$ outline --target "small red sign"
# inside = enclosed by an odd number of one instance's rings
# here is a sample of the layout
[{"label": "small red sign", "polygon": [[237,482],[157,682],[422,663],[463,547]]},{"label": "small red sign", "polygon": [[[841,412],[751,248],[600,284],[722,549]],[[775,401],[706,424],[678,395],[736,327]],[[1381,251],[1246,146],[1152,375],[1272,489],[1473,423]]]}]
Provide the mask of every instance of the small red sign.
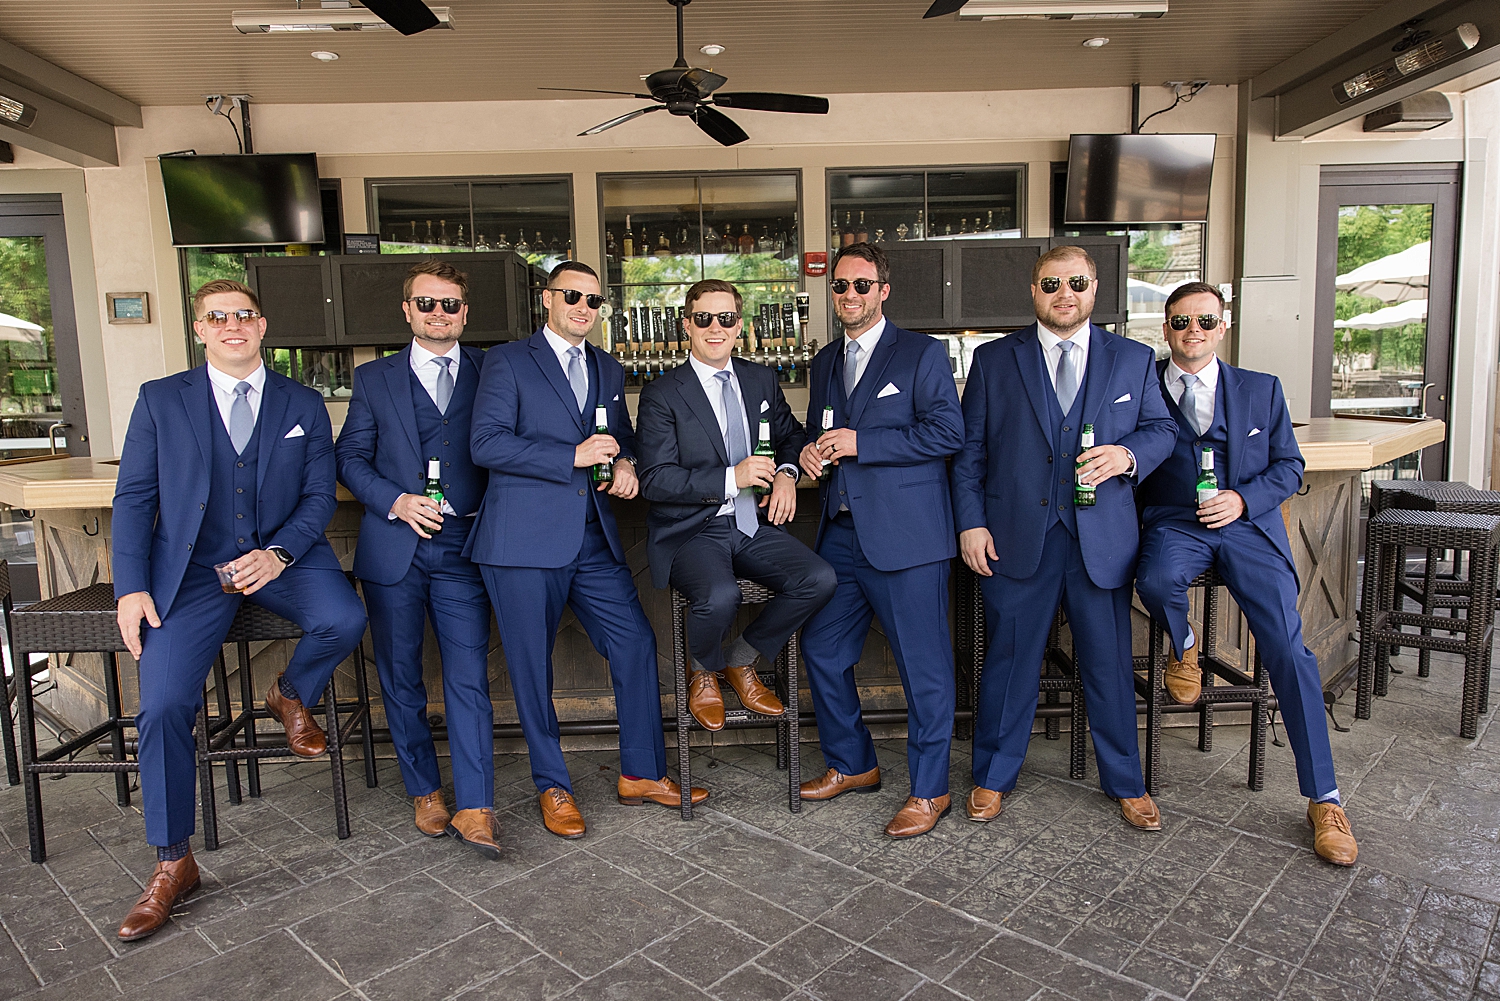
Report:
[{"label": "small red sign", "polygon": [[813,277],[821,277],[827,273],[827,251],[809,251],[804,253],[804,274]]}]

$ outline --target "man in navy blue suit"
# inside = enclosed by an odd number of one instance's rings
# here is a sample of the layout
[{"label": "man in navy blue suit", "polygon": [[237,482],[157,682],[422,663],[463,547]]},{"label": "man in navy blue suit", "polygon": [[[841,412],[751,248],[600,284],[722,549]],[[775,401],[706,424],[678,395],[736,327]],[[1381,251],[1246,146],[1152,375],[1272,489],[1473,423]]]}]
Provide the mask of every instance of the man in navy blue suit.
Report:
[{"label": "man in navy blue suit", "polygon": [[[1131,639],[1131,590],[1139,539],[1133,484],[1170,454],[1175,429],[1162,400],[1151,349],[1090,324],[1097,287],[1097,266],[1082,247],[1057,247],[1040,256],[1034,267],[1031,286],[1037,323],[976,349],[964,392],[965,442],[951,469],[959,544],[965,563],[979,576],[986,609],[988,645],[976,711],[972,790],[966,806],[970,820],[986,823],[1000,814],[1002,797],[1014,789],[1030,741],[1046,640],[1060,600],[1066,611],[1085,695],[1102,790],[1120,803],[1123,817],[1138,829],[1160,830],[1160,814],[1144,787],[1138,750]],[[1075,506],[1075,479],[1096,492],[1093,506]],[[1080,435],[1085,424],[1093,425],[1094,447],[1082,448]]]},{"label": "man in navy blue suit", "polygon": [[[839,251],[829,288],[845,335],[819,352],[811,365],[807,443],[800,456],[804,471],[817,478],[826,459],[834,466],[822,493],[817,553],[837,571],[835,596],[806,624],[802,640],[827,773],[801,785],[802,799],[828,800],[848,791],[869,792],[880,788],[880,773],[871,736],[864,722],[854,675],[873,616],[879,616],[900,672],[908,707],[909,797],[884,830],[893,839],[927,834],[950,808],[949,758],[956,693],[953,654],[947,623],[948,580],[955,547],[946,461],[962,444],[962,418],[948,356],[938,340],[887,323],[882,306],[890,291],[888,260],[877,246],[859,242]],[[825,406],[833,407],[833,428],[820,434]]]},{"label": "man in navy blue suit", "polygon": [[[1195,281],[1175,288],[1167,299],[1163,329],[1172,356],[1158,365],[1162,387],[1170,403],[1177,430],[1174,453],[1143,482],[1141,496],[1144,536],[1136,587],[1144,605],[1169,631],[1173,648],[1164,683],[1171,698],[1184,705],[1198,702],[1202,679],[1197,638],[1189,622],[1188,582],[1211,566],[1218,571],[1247,619],[1279,703],[1314,833],[1314,852],[1332,864],[1353,865],[1358,848],[1340,801],[1326,722],[1318,660],[1304,644],[1298,602],[1299,584],[1281,504],[1300,490],[1304,465],[1278,378],[1234,367],[1216,359],[1215,349],[1227,331],[1222,293],[1212,285]],[[1211,454],[1218,492],[1199,496],[1196,489],[1203,454]]]},{"label": "man in navy blue suit", "polygon": [[[474,462],[491,471],[487,491],[469,542],[468,554],[479,565],[495,611],[545,827],[562,838],[579,838],[586,833],[561,750],[559,726],[552,698],[552,650],[564,608],[571,608],[593,644],[609,663],[618,722],[622,772],[616,787],[619,801],[631,806],[650,801],[676,808],[681,791],[666,772],[654,633],[643,612],[608,498],[630,499],[638,494],[632,426],[625,402],[623,369],[617,360],[587,341],[604,301],[596,272],[580,262],[564,262],[553,269],[541,298],[549,320],[529,339],[498,346],[487,353],[472,420],[471,449]],[[590,469],[612,462],[612,481],[592,483]],[[695,787],[692,801],[701,802],[709,794]],[[600,408],[608,432],[596,432]]]},{"label": "man in navy blue suit", "polygon": [[326,736],[306,708],[319,700],[336,666],[355,648],[364,633],[366,614],[323,533],[336,508],[332,430],[322,395],[265,368],[259,352],[266,325],[252,290],[237,281],[219,280],[204,284],[192,298],[195,332],[205,347],[206,365],[142,385],[124,442],[113,506],[113,572],[121,639],[139,662],[140,704],[137,719],[142,797],[147,841],[157,849],[158,862],[145,890],[118,929],[121,940],[149,937],[164,924],[174,904],[199,887],[199,873],[188,844],[195,820],[196,758],[193,730],[207,675],[243,599],[250,600],[297,624],[304,631],[289,662],[266,696],[266,706],[285,728],[290,751],[305,758],[326,753]]},{"label": "man in navy blue suit", "polygon": [[[785,706],[760,680],[753,667],[758,656],[772,664],[792,634],[831,597],[836,582],[832,568],[781,527],[795,516],[799,453],[806,437],[769,367],[731,357],[742,327],[742,296],[732,283],[711,279],[695,283],[686,294],[681,320],[692,344],[689,362],[647,384],[640,395],[637,436],[643,495],[653,503],[648,518],[648,557],[656,587],[674,586],[688,598],[687,639],[691,658],[688,703],[690,712],[707,731],[721,730],[726,722],[719,677],[724,675],[747,710],[780,717]],[[756,581],[775,593],[773,598],[727,649],[721,647],[742,603],[737,577]],[[762,422],[775,456],[752,454]],[[759,523],[757,507],[766,511],[770,526]],[[754,490],[765,490],[757,506]]]},{"label": "man in navy blue suit", "polygon": [[[469,451],[470,423],[484,355],[477,349],[459,347],[468,312],[466,275],[447,261],[425,261],[412,266],[404,283],[402,308],[415,336],[406,349],[356,368],[347,416],[335,449],[340,479],[365,506],[353,568],[363,584],[386,714],[407,794],[414,799],[415,826],[428,838],[449,834],[488,858],[499,859],[493,804],[493,716],[487,669],[491,609],[478,567],[462,554],[487,483],[488,472],[472,463]],[[425,627],[430,618],[441,654],[445,708],[456,812],[450,817],[443,799],[436,751],[429,725],[422,656]],[[443,500],[429,499],[423,491],[432,463],[436,463]]]}]

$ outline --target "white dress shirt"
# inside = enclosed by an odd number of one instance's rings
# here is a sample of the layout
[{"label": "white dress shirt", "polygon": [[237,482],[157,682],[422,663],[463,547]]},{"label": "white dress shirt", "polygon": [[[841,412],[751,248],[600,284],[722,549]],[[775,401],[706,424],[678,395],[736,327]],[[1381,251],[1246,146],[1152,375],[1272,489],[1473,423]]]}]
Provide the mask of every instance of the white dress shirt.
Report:
[{"label": "white dress shirt", "polygon": [[[707,365],[690,354],[689,361],[694,373],[698,378],[715,414],[721,436],[727,438],[728,420],[730,416],[725,413],[721,383],[716,377],[720,370]],[[745,434],[745,440],[753,452],[755,441],[751,435],[747,416],[743,408],[744,396],[731,360],[723,370],[730,372],[730,381],[742,405],[734,418],[740,422]],[[734,465],[725,469],[724,495],[726,499],[714,516],[734,514],[734,502],[739,490],[736,484],[736,473]]]},{"label": "white dress shirt", "polygon": [[257,422],[266,379],[266,369],[263,363],[242,380],[222,372],[209,362],[206,367],[221,418],[227,433],[230,429],[230,413],[235,398],[237,385],[242,381],[250,383],[250,388],[247,397],[253,419]]},{"label": "white dress shirt", "polygon": [[[543,330],[544,337],[556,355],[565,378],[569,368],[569,357],[568,352],[575,346],[553,331],[550,326],[544,325]],[[586,343],[576,345],[582,354],[581,359],[585,381],[585,398],[587,398],[587,389],[589,377]]]},{"label": "white dress shirt", "polygon": [[854,384],[857,388],[859,380],[863,375],[876,348],[886,326],[886,319],[882,316],[873,326],[855,338],[850,338],[846,333],[843,348],[847,356],[848,344],[852,340],[859,344],[860,349],[857,359]]},{"label": "white dress shirt", "polygon": [[[1196,414],[1190,415],[1201,435],[1213,422],[1219,366],[1216,356],[1203,369],[1196,373],[1199,382],[1195,389]],[[1186,387],[1182,377],[1188,374],[1170,360],[1166,369],[1165,383],[1167,391],[1173,402],[1179,404]]]},{"label": "white dress shirt", "polygon": [[455,342],[444,355],[437,355],[424,348],[414,339],[411,345],[410,358],[410,367],[436,406],[437,402],[437,382],[443,366],[436,362],[436,358],[452,358],[452,364],[448,367],[455,384],[462,364],[462,353],[459,343]]},{"label": "white dress shirt", "polygon": [[[1038,321],[1038,336],[1050,380],[1055,392],[1058,367],[1063,353],[1060,346],[1062,339]],[[1084,383],[1090,340],[1090,324],[1085,324],[1069,339],[1074,346],[1071,351],[1074,368],[1077,378],[1077,385],[1081,389]]]}]

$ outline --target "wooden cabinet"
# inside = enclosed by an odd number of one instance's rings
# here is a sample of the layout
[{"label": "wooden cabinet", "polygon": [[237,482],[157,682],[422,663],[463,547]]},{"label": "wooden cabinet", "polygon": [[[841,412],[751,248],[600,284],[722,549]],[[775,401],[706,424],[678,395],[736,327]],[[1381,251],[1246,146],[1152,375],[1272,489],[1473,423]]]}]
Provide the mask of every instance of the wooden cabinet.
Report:
[{"label": "wooden cabinet", "polygon": [[256,292],[267,327],[263,343],[267,347],[335,347],[335,318],[329,257],[247,257],[245,261],[249,285]]}]

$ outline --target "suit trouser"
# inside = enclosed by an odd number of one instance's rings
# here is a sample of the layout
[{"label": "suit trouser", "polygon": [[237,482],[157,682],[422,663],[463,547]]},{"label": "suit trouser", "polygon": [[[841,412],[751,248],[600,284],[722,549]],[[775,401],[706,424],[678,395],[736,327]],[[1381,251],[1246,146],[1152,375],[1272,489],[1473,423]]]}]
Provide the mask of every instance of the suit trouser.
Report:
[{"label": "suit trouser", "polygon": [[1293,752],[1302,795],[1312,799],[1325,798],[1338,792],[1322,696],[1322,682],[1316,657],[1305,646],[1297,604],[1299,588],[1294,568],[1262,531],[1243,517],[1216,531],[1187,520],[1155,525],[1146,531],[1135,587],[1148,611],[1169,630],[1175,649],[1182,650],[1190,633],[1188,583],[1211,566],[1215,566],[1247,620],[1274,690]]},{"label": "suit trouser", "polygon": [[195,830],[196,748],[193,732],[206,678],[242,600],[248,600],[298,625],[304,631],[283,674],[309,708],[318,703],[335,669],[361,641],[366,625],[365,609],[344,574],[337,570],[291,566],[250,597],[223,592],[214,569],[189,563],[175,599],[160,628],[144,628],[139,666],[140,707],[137,715],[142,801],[148,843],[158,846],[171,846],[189,837]]},{"label": "suit trouser", "polygon": [[750,579],[776,593],[742,633],[742,638],[769,662],[773,662],[792,634],[832,597],[838,580],[831,566],[787,532],[762,524],[752,539],[736,529],[733,515],[713,517],[698,535],[682,545],[673,557],[669,581],[691,602],[687,615],[687,639],[690,652],[703,669],[722,673],[726,666],[722,645],[743,599],[736,578]]},{"label": "suit trouser", "polygon": [[534,782],[540,792],[555,787],[573,790],[560,746],[559,726],[552,698],[553,682],[552,650],[565,606],[572,609],[594,646],[609,663],[616,704],[622,773],[652,780],[667,776],[661,715],[655,635],[641,607],[630,568],[617,562],[598,521],[589,521],[578,556],[568,565],[558,568],[507,567],[481,564],[481,571],[496,614],[519,719],[528,746]]},{"label": "suit trouser", "polygon": [[997,573],[979,579],[985,604],[988,645],[980,686],[974,731],[973,782],[982,788],[1007,792],[1014,790],[1030,741],[1047,638],[1060,600],[1066,612],[1074,644],[1075,663],[1081,674],[1101,787],[1108,796],[1133,799],[1145,794],[1140,762],[1131,653],[1130,585],[1108,590],[1097,586],[1088,575],[1079,543],[1060,522],[1054,522],[1046,534],[1040,564],[1032,576],[1020,580]]},{"label": "suit trouser", "polygon": [[493,715],[487,666],[491,609],[479,567],[461,555],[474,519],[447,517],[442,532],[430,540],[419,540],[409,571],[401,581],[388,585],[363,582],[381,691],[406,792],[411,796],[424,796],[440,789],[441,781],[435,746],[427,720],[428,698],[423,679],[423,649],[426,624],[430,617],[441,655],[444,704],[457,810],[494,806]]},{"label": "suit trouser", "polygon": [[949,761],[956,697],[953,651],[947,623],[950,564],[945,560],[896,571],[879,571],[864,558],[852,520],[847,517],[829,521],[817,552],[837,573],[837,587],[831,600],[805,625],[801,642],[815,708],[820,745],[828,765],[847,775],[864,773],[878,766],[873,741],[863,719],[854,673],[874,615],[879,618],[897,664],[908,704],[908,759],[912,796],[932,799],[949,792]]}]

